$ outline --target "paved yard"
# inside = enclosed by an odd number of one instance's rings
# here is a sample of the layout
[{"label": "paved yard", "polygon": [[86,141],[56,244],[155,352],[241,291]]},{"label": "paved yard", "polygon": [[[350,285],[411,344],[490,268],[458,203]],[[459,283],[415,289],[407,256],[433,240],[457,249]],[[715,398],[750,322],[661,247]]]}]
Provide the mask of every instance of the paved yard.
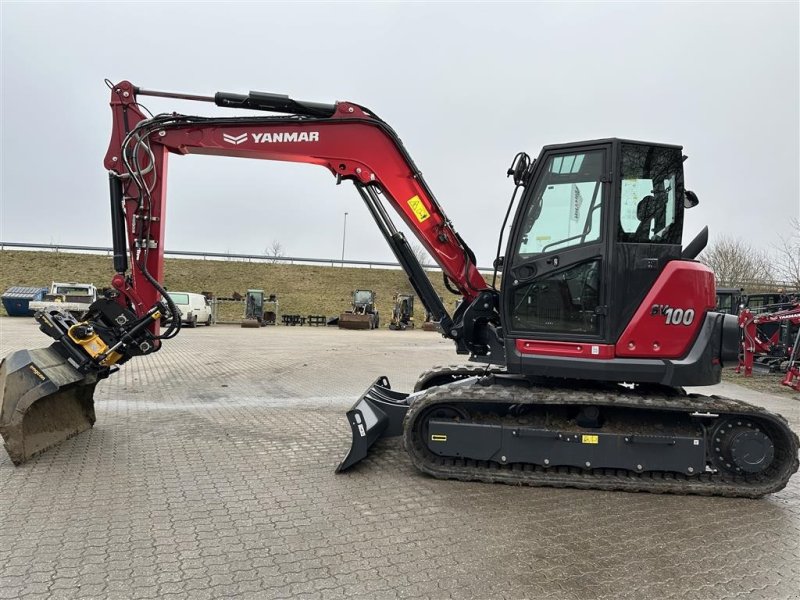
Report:
[{"label": "paved yard", "polygon": [[[0,598],[515,598],[600,599],[800,598],[800,477],[796,476],[785,490],[761,501],[526,488],[433,480],[414,471],[397,441],[382,442],[365,462],[343,476],[332,472],[350,444],[344,412],[377,375],[387,374],[396,389],[410,389],[420,370],[457,360],[450,343],[431,333],[273,327],[258,330],[221,326],[186,331],[151,358],[135,359],[98,388],[96,428],[15,469],[4,453],[0,457]],[[14,349],[46,345],[32,321],[4,318],[0,320],[0,356]],[[758,394],[756,400],[785,415],[800,430],[800,400]],[[737,386],[726,386],[728,395],[743,393]]]}]

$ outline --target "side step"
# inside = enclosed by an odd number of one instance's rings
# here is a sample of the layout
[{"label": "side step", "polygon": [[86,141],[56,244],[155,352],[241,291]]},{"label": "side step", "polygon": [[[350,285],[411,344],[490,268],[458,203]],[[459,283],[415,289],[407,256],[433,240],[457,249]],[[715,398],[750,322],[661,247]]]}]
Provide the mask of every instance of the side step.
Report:
[{"label": "side step", "polygon": [[370,447],[380,438],[402,436],[404,417],[409,407],[411,395],[392,390],[387,377],[381,376],[374,382],[346,414],[352,433],[351,449],[336,469],[337,473],[343,472],[362,460],[367,456]]}]

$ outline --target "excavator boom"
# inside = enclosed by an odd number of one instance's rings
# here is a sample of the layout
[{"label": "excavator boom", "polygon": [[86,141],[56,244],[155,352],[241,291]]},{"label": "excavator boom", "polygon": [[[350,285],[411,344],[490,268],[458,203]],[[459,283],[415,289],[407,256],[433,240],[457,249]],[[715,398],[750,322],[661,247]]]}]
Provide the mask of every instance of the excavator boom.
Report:
[{"label": "excavator boom", "polygon": [[[94,425],[93,390],[97,381],[108,376],[131,357],[159,351],[162,342],[180,332],[179,313],[163,287],[166,214],[167,165],[170,154],[201,154],[314,164],[327,168],[338,182],[352,181],[416,291],[448,336],[457,339],[459,332],[402,234],[392,222],[386,204],[395,210],[441,267],[451,287],[471,302],[489,287],[475,266],[475,257],[453,227],[394,131],[371,111],[349,101],[332,104],[298,101],[279,94],[251,92],[247,95],[224,93],[206,96],[147,90],[125,81],[110,85],[113,122],[110,140],[104,163],[109,175],[114,271],[112,291],[92,305],[80,323],[59,311],[36,314],[42,330],[55,340],[49,349],[15,352],[0,363],[0,385],[3,396],[0,431],[16,464]],[[211,118],[172,113],[146,117],[138,100],[143,95],[214,103],[218,106],[289,114]],[[165,332],[161,333],[160,316],[173,315]]]}]

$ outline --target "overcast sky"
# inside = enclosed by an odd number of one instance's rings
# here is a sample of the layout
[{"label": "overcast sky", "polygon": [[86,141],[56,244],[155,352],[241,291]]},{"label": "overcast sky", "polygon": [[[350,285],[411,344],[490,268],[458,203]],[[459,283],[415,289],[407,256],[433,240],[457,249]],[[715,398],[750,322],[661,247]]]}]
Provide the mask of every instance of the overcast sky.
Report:
[{"label": "overcast sky", "polygon": [[[687,214],[686,239],[708,224],[712,235],[731,234],[766,247],[777,233],[789,234],[789,218],[800,214],[800,3],[544,4],[326,4],[142,3],[42,4],[2,1],[2,205],[0,237],[4,241],[111,245],[107,179],[102,162],[108,144],[111,118],[104,78],[131,81],[140,87],[196,93],[270,91],[314,101],[350,100],[368,106],[395,128],[454,224],[485,266],[492,262],[500,225],[512,188],[504,173],[517,150],[536,155],[543,144],[619,136],[684,145],[687,188],[697,191],[702,204]],[[201,156],[172,156],[169,165],[167,249],[259,253],[277,239],[291,256],[340,257],[343,214],[348,211],[347,258],[391,260],[390,253],[352,185],[335,186],[329,171],[313,166]],[[235,113],[207,105],[142,97],[152,112],[230,115]]]}]

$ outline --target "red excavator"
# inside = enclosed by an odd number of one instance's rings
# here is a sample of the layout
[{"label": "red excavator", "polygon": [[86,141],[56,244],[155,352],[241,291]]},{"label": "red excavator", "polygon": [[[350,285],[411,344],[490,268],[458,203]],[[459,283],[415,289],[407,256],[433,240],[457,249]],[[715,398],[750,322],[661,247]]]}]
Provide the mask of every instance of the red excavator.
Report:
[{"label": "red excavator", "polygon": [[[351,181],[410,280],[414,291],[459,354],[468,355],[472,365],[434,369],[422,375],[411,395],[392,390],[386,377],[379,377],[347,414],[352,433],[351,450],[336,470],[343,471],[362,459],[377,438],[400,435],[415,467],[437,478],[565,487],[755,497],[782,489],[798,467],[798,439],[782,417],[737,400],[688,394],[681,388],[719,383],[723,365],[737,362],[740,335],[735,316],[717,313],[714,274],[694,259],[707,243],[708,229],[682,246],[683,211],[697,203],[697,196],[684,188],[683,155],[680,146],[613,139],[545,146],[536,161],[519,152],[508,172],[516,185],[500,232],[519,197],[504,256],[494,262],[503,275],[500,287],[487,283],[477,270],[475,256],[449,220],[395,132],[371,110],[351,102],[306,102],[271,93],[195,95],[141,89],[126,81],[110,85],[113,128],[105,165],[109,175],[114,267],[111,290],[79,320],[56,310],[36,315],[42,330],[55,340],[48,348],[18,351],[5,358],[0,371],[3,398],[0,429],[13,462],[19,463],[94,423],[94,386],[130,359],[155,352],[180,331],[179,314],[162,286],[168,155],[202,154],[317,164],[328,169],[338,182]],[[269,116],[207,117],[170,113],[146,116],[139,101],[144,96],[211,102],[219,106],[277,113]],[[448,288],[464,300],[450,316],[403,235],[394,225],[386,206],[394,209],[441,267]],[[161,313],[173,315],[164,332],[159,329]]]}]

